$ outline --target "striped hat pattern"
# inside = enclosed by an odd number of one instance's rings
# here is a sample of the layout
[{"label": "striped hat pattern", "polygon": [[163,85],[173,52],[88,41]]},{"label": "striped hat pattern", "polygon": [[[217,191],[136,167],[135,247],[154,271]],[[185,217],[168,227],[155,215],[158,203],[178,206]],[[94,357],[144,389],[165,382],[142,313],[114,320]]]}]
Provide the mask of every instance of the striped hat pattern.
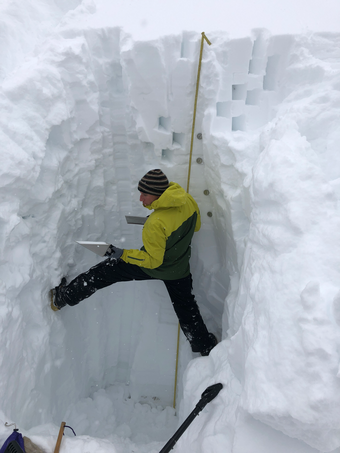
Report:
[{"label": "striped hat pattern", "polygon": [[169,187],[169,182],[165,174],[159,169],[154,169],[147,172],[139,182],[138,186],[138,190],[143,193],[152,195],[159,196]]}]

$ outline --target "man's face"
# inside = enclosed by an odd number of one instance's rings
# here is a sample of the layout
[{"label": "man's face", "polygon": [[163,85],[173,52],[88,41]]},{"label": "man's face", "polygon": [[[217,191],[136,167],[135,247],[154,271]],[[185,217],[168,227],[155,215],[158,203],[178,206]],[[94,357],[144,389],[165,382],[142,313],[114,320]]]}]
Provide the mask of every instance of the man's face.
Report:
[{"label": "man's face", "polygon": [[153,202],[154,201],[160,197],[158,196],[157,196],[140,192],[140,200],[143,204],[143,206],[148,206],[152,204]]}]

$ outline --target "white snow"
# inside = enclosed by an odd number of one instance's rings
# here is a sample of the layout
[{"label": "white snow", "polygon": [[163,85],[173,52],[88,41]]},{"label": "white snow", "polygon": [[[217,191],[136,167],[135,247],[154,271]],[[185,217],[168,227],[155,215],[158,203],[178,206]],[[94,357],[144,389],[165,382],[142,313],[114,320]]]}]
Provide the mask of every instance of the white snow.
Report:
[{"label": "white snow", "polygon": [[[182,29],[159,32],[152,22],[141,26],[153,33],[142,36],[126,15],[126,29],[121,12],[115,16],[105,0],[0,2],[1,153],[0,158],[0,446],[13,430],[3,424],[15,422],[21,432],[47,452],[53,452],[61,421],[75,429],[76,437],[66,429],[60,453],[91,451],[157,453],[194,408],[205,388],[220,381],[225,387],[190,426],[173,450],[178,452],[227,453],[340,453],[340,226],[339,123],[340,101],[340,34],[333,23],[338,9],[333,2],[324,2],[323,14],[310,7],[307,14],[330,20],[329,28],[288,32],[272,34],[261,28],[232,38],[213,21],[205,31],[212,44],[204,46],[190,184],[190,191],[200,206],[203,224],[193,241],[191,264],[196,297],[209,329],[222,340],[208,357],[196,357],[181,334],[176,411],[173,407],[174,393],[177,321],[162,282],[120,283],[101,291],[75,307],[67,307],[55,314],[48,306],[48,291],[66,274],[70,279],[100,261],[99,257],[78,245],[76,241],[102,241],[129,248],[141,246],[141,226],[126,224],[125,215],[147,215],[138,198],[138,179],[151,168],[162,168],[169,178],[186,188],[199,48],[202,30],[177,23]],[[296,3],[302,11],[308,11],[302,0]],[[133,10],[134,1],[124,3]]]}]

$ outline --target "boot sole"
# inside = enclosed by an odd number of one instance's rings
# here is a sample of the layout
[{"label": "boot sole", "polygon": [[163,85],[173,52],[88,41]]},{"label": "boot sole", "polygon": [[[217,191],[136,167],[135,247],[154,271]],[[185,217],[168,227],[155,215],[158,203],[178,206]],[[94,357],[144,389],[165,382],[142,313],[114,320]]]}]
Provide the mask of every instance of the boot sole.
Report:
[{"label": "boot sole", "polygon": [[49,292],[50,300],[50,305],[52,310],[55,311],[59,311],[59,308],[56,307],[53,302],[53,290],[52,288]]}]

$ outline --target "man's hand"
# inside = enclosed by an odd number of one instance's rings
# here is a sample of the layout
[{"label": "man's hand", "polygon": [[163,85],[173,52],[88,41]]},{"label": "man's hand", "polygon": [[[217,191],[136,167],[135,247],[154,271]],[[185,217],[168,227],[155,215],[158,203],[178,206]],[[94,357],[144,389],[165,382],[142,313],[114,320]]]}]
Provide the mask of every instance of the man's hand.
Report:
[{"label": "man's hand", "polygon": [[107,250],[104,256],[109,257],[118,261],[119,259],[122,255],[124,250],[119,248],[112,245],[110,245]]}]

